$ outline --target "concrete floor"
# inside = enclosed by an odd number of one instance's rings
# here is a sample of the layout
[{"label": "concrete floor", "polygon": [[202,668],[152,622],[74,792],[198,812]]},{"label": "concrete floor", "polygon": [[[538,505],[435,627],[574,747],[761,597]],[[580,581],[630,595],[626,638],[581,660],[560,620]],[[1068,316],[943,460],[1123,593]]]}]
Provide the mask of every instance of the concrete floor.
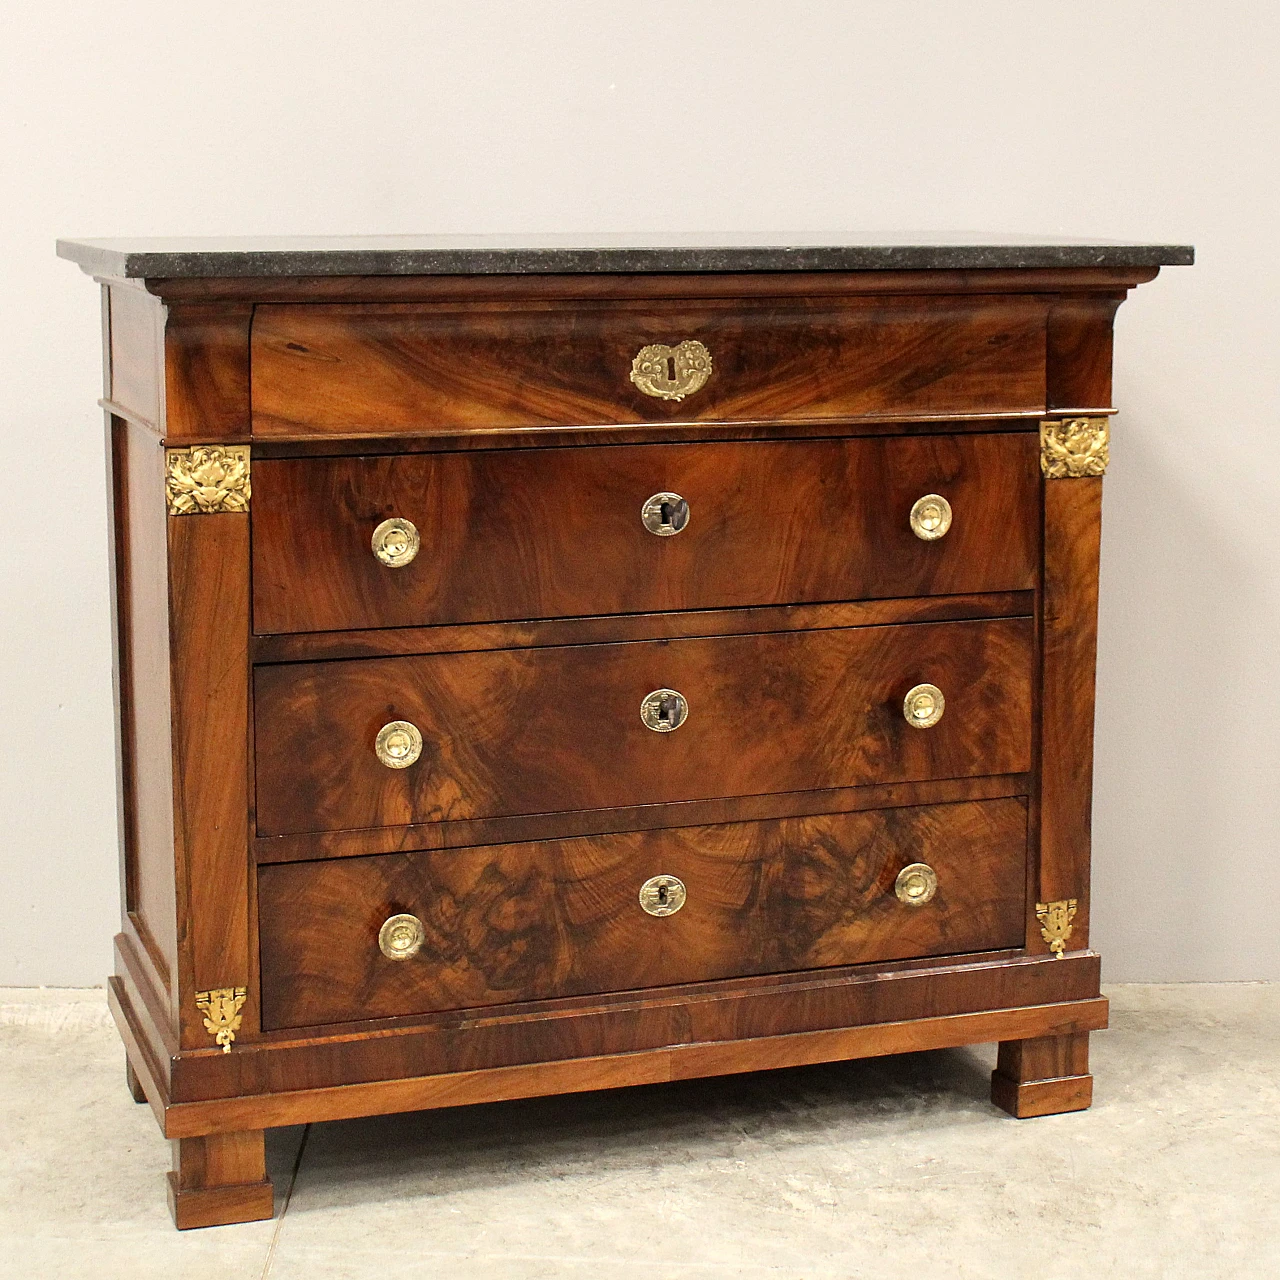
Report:
[{"label": "concrete floor", "polygon": [[469,1280],[696,1280],[729,1277],[811,1280],[828,1277],[994,1280],[1280,1276],[1280,985],[1114,987],[1113,1029],[1093,1037],[1096,1106],[1088,1113],[1018,1122],[986,1101],[994,1046],[605,1093],[274,1131],[267,1146],[278,1206],[275,1221],[177,1234],[168,1220],[163,1181],[168,1155],[149,1108],[133,1105],[124,1086],[122,1053],[99,992],[0,990],[0,1277],[322,1280],[387,1276]]}]

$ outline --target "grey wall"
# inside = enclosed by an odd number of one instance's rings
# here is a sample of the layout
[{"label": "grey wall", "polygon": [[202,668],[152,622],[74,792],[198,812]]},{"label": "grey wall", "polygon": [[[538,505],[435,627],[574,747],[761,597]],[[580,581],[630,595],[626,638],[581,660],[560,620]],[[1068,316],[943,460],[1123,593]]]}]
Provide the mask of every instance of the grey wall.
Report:
[{"label": "grey wall", "polygon": [[1200,261],[1139,290],[1120,311],[1113,460],[1106,491],[1097,758],[1095,932],[1109,979],[1280,979],[1277,840],[1280,635],[1277,208],[1277,15],[1272,5],[1081,0],[1076,3],[646,3],[233,3],[197,8],[153,0],[74,4],[51,2],[9,10],[0,70],[0,250],[4,257],[0,456],[3,843],[0,855],[0,984],[91,984],[107,972],[117,887],[96,288],[52,253],[55,235],[398,232],[952,229],[1194,240]]}]

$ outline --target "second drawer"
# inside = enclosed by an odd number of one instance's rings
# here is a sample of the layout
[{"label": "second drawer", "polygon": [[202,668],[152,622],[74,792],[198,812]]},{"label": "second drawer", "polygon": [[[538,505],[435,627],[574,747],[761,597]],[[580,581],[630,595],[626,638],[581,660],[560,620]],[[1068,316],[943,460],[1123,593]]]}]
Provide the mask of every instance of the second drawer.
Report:
[{"label": "second drawer", "polygon": [[[1033,626],[1028,617],[268,666],[255,671],[257,830],[264,836],[599,808],[906,781],[1024,772],[1030,768]],[[918,684],[936,686],[945,700],[940,720],[926,728],[907,723],[903,697]],[[653,693],[648,718],[642,718],[642,702]]]}]

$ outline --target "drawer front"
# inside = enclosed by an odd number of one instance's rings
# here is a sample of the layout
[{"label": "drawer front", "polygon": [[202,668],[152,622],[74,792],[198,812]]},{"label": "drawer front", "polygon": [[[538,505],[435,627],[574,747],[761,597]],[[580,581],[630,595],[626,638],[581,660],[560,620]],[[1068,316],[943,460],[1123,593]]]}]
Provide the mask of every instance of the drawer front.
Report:
[{"label": "drawer front", "polygon": [[[258,871],[263,1019],[268,1028],[303,1026],[760,974],[1023,946],[1024,938],[1026,813],[1023,800],[1007,799],[489,847],[274,865]],[[387,959],[378,946],[380,926],[397,914],[412,914],[422,923],[420,951],[408,958]],[[641,885],[655,876],[678,878],[688,896],[674,915],[654,916],[640,906]],[[921,905],[905,905],[894,890],[900,872],[911,863],[926,863],[937,877],[934,897]]]},{"label": "drawer front", "polygon": [[[255,462],[252,506],[254,626],[261,634],[661,611],[1026,589],[1036,585],[1039,557],[1039,473],[1037,437],[1030,432],[997,434],[908,436],[819,441],[650,445]],[[421,544],[408,563],[385,565],[373,552],[374,530],[393,517],[412,522]],[[688,520],[676,534],[650,531],[641,515],[647,499],[665,491],[688,502]],[[912,506],[927,494],[940,494],[951,506],[951,527],[930,541],[912,530]]]},{"label": "drawer front", "polygon": [[[437,655],[258,667],[256,675],[257,824],[262,836],[621,806],[878,783],[1025,772],[1030,767],[1032,620],[1019,618]],[[376,753],[379,731],[392,721],[410,722],[421,736],[421,755],[407,767],[388,767]],[[676,690],[687,701],[688,716],[674,731],[655,731],[642,722],[641,703],[650,692]],[[902,706],[908,690],[921,683],[936,685],[946,698],[942,719],[930,729],[907,724]]]},{"label": "drawer front", "polygon": [[[1045,403],[1046,301],[1037,297],[987,295],[711,302],[579,303],[550,307],[426,305],[261,305],[255,309],[251,349],[253,431],[259,438],[692,421],[835,420],[857,417],[1042,411]],[[633,365],[643,348],[656,345],[658,384],[674,398],[646,393],[643,367],[633,381]],[[678,349],[692,340],[709,355],[709,375],[698,387],[699,371]]]}]

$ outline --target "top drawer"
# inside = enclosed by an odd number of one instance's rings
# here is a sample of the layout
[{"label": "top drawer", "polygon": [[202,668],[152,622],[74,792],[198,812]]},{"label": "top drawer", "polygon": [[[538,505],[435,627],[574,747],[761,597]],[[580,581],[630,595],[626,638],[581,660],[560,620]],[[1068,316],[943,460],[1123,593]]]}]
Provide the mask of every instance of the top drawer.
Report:
[{"label": "top drawer", "polygon": [[[1031,432],[999,434],[900,436],[818,441],[609,446],[255,462],[252,506],[254,626],[262,634],[687,610],[1027,589],[1036,584],[1039,555],[1039,441]],[[400,564],[384,564],[373,551],[374,534],[388,518],[409,522],[419,550]],[[950,505],[951,527],[921,528],[932,540],[913,532],[912,509],[926,495],[940,495]],[[665,492],[670,497],[654,505],[645,524],[646,501]]]},{"label": "top drawer", "polygon": [[[275,438],[689,421],[830,420],[1043,411],[1045,398],[1046,302],[1033,296],[732,300],[705,302],[577,302],[539,307],[489,304],[263,305],[256,309],[252,329],[252,418],[255,437]],[[710,361],[695,361],[690,386],[681,386],[681,342],[700,343]],[[669,349],[652,355],[650,393],[631,375],[639,353],[650,345]]]}]

